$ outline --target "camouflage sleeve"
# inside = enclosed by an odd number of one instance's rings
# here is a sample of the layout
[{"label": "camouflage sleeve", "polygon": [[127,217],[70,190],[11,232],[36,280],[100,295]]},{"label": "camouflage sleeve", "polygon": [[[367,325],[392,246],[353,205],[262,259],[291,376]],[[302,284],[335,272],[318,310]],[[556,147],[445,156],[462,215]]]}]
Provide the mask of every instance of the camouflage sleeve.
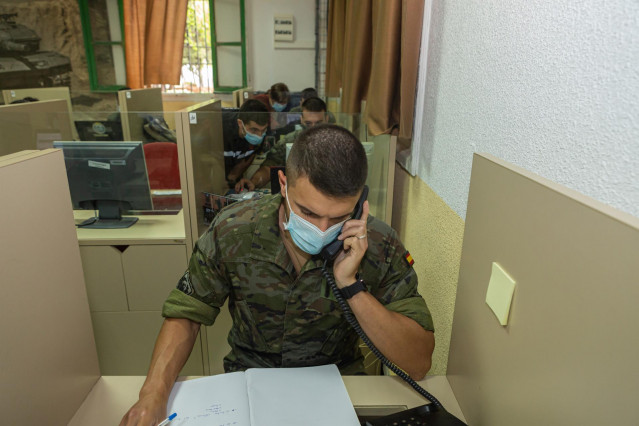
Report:
[{"label": "camouflage sleeve", "polygon": [[412,266],[405,256],[408,252],[393,232],[389,242],[386,260],[388,267],[380,285],[374,291],[373,295],[384,304],[386,308],[412,319],[422,326],[425,330],[434,331],[433,321],[430,312],[424,299],[418,292],[417,288],[418,282],[417,276]]},{"label": "camouflage sleeve", "polygon": [[188,269],[179,281],[176,289],[172,290],[164,304],[162,311],[162,316],[170,318],[185,318],[208,326],[212,325],[229,293],[229,288],[223,274],[218,267],[219,263],[215,261],[215,246],[211,228],[198,241],[189,262]]},{"label": "camouflage sleeve", "polygon": [[422,296],[416,293],[416,296],[408,297],[404,299],[396,300],[384,306],[391,311],[396,312],[414,320],[426,330],[430,331],[434,331],[434,326],[431,314]]},{"label": "camouflage sleeve", "polygon": [[267,167],[276,166],[285,166],[286,148],[286,143],[287,139],[285,137],[283,140],[275,144],[268,152],[265,159],[262,163],[262,166],[269,166]]}]

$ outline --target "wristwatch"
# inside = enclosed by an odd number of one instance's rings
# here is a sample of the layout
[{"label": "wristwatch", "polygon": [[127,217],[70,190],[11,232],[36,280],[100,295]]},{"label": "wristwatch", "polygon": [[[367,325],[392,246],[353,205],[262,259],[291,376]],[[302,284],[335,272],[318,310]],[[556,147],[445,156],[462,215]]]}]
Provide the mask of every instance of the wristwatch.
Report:
[{"label": "wristwatch", "polygon": [[350,299],[356,294],[362,291],[367,291],[367,287],[362,279],[358,278],[354,283],[348,286],[341,288],[342,296],[346,299]]}]

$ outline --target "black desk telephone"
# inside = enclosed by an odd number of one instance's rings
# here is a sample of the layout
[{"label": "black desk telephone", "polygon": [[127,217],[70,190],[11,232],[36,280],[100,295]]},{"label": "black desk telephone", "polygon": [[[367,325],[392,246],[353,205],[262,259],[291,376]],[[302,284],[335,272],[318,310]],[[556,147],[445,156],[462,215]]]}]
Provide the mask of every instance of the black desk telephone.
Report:
[{"label": "black desk telephone", "polygon": [[[407,374],[393,363],[386,359],[365,334],[337,286],[334,279],[328,271],[327,265],[333,262],[343,247],[343,241],[335,240],[327,245],[321,250],[320,255],[324,260],[322,274],[327,280],[346,319],[362,340],[382,363],[410,385],[419,393],[432,403],[386,416],[363,422],[361,426],[406,425],[417,425],[450,426],[465,425],[461,421],[446,411],[438,400],[418,384]],[[369,189],[365,185],[353,212],[352,219],[360,219],[363,212],[363,205],[367,198]]]}]

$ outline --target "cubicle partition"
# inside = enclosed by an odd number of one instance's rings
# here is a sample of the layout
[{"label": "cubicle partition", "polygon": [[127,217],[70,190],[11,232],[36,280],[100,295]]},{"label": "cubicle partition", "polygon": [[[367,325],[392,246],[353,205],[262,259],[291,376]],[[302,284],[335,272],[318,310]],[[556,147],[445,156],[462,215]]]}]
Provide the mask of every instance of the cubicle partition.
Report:
[{"label": "cubicle partition", "polygon": [[232,92],[232,104],[231,106],[235,108],[239,108],[244,102],[252,97],[253,91],[251,87],[245,87],[236,90]]},{"label": "cubicle partition", "polygon": [[368,198],[370,207],[370,214],[390,225],[392,221],[392,211],[395,168],[396,136],[384,134],[376,136],[369,137],[367,141],[362,141],[367,152],[368,166],[368,173],[367,184],[369,187],[369,194]]},{"label": "cubicle partition", "polygon": [[27,97],[35,98],[39,101],[62,100],[66,101],[66,107],[57,111],[60,112],[66,111],[72,133],[74,139],[78,139],[78,135],[74,126],[73,125],[73,112],[70,94],[69,87],[49,87],[45,88],[31,88],[4,90],[2,92],[3,100],[6,106],[13,102],[21,100]]},{"label": "cubicle partition", "polygon": [[161,88],[149,88],[147,89],[123,90],[118,93],[118,103],[120,111],[124,140],[129,141],[141,141],[145,140],[143,133],[144,116],[151,114],[163,115],[163,105]]},{"label": "cubicle partition", "polygon": [[7,89],[2,91],[3,100],[6,105],[10,104],[13,102],[21,100],[28,97],[37,99],[38,101],[55,100],[61,99],[66,101],[68,110],[71,111],[72,107],[69,88],[62,86],[64,87],[35,88],[13,89]]},{"label": "cubicle partition", "polygon": [[[631,216],[489,155],[475,154],[472,172],[448,367],[448,380],[470,425],[564,425],[639,424],[636,402],[639,391],[639,367],[637,363],[639,311],[636,306],[639,295],[639,218]],[[502,326],[485,301],[494,261],[516,282],[507,324]]]},{"label": "cubicle partition", "polygon": [[[184,210],[189,222],[189,247],[193,247],[198,238],[204,233],[208,226],[205,222],[204,215],[205,193],[225,194],[228,188],[225,180],[224,151],[221,105],[220,101],[211,100],[203,103],[191,106],[179,112],[176,122],[176,130],[179,139],[183,140],[183,147],[180,151],[180,163],[184,165],[185,178],[188,183]],[[223,308],[214,325],[204,328],[202,334],[205,364],[207,374],[223,374],[223,357],[231,350],[226,340],[232,323],[228,309]]]},{"label": "cubicle partition", "polygon": [[0,106],[0,156],[24,150],[31,150],[51,148],[54,140],[73,140],[72,124],[65,100],[43,101]]},{"label": "cubicle partition", "polygon": [[67,424],[100,376],[77,241],[74,227],[62,153],[57,150],[16,153],[0,158],[0,197],[3,207],[0,211],[0,257],[2,261],[0,276],[5,296],[0,299],[0,333],[2,340],[0,354],[0,409],[3,425],[60,425]]},{"label": "cubicle partition", "polygon": [[185,165],[186,177],[190,184],[188,188],[189,216],[191,223],[191,237],[194,242],[207,228],[204,219],[204,193],[224,194],[228,188],[226,184],[224,164],[224,150],[221,109],[221,101],[212,100],[191,106],[179,112],[179,118],[176,122],[176,132],[183,138],[184,144],[181,161]]},{"label": "cubicle partition", "polygon": [[164,117],[170,129],[176,129],[176,112],[186,109],[188,107],[215,99],[213,93],[162,93],[162,102],[164,114]]}]

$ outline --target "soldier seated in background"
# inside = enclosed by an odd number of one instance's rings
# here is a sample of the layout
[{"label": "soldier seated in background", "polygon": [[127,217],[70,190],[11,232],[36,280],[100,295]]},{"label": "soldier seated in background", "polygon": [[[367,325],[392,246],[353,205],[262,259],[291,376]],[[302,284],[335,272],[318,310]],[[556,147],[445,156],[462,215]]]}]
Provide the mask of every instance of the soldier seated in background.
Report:
[{"label": "soldier seated in background", "polygon": [[256,155],[262,151],[264,138],[268,130],[270,116],[266,107],[261,101],[250,99],[243,103],[238,112],[222,114],[223,123],[224,153],[226,179],[230,189],[233,188],[246,170],[252,163]]},{"label": "soldier seated in background", "polygon": [[267,185],[270,181],[270,168],[273,166],[284,166],[286,163],[286,143],[293,143],[304,129],[327,122],[327,110],[325,102],[316,96],[305,100],[302,106],[301,124],[300,128],[286,135],[276,143],[274,147],[269,150],[261,166],[250,179],[243,178],[236,184],[235,189],[237,193],[244,189],[253,190]]},{"label": "soldier seated in background", "polygon": [[[300,93],[300,105],[290,109],[289,114],[295,113],[299,115],[302,111],[302,105],[305,100],[315,97],[319,97],[319,95],[315,88],[311,87],[303,89]],[[328,118],[326,122],[331,123],[336,123],[336,119],[332,112],[326,110]]]}]

